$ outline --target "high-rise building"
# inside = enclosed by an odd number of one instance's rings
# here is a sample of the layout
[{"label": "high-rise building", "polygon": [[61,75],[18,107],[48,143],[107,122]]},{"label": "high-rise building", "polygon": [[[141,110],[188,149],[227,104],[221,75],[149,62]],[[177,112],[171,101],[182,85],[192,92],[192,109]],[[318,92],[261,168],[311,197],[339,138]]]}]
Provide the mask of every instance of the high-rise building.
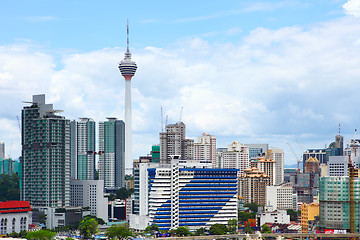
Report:
[{"label": "high-rise building", "polygon": [[70,125],[71,133],[71,177],[75,179],[86,180],[94,180],[95,170],[95,123],[92,119],[86,118],[80,118],[80,121],[71,121]]},{"label": "high-rise building", "polygon": [[253,167],[255,167],[261,171],[265,172],[270,178],[270,185],[275,185],[276,178],[275,171],[275,160],[270,159],[266,159],[263,157],[259,157],[261,158],[256,158],[252,160],[251,159],[250,165],[251,169]]},{"label": "high-rise building", "polygon": [[243,174],[240,175],[239,180],[239,195],[243,198],[246,203],[252,203],[254,202],[260,205],[266,205],[266,187],[270,185],[270,177],[263,172],[258,169],[254,167],[251,169],[245,169],[243,173]]},{"label": "high-rise building", "polygon": [[100,122],[99,125],[99,179],[104,180],[104,184],[105,188],[120,188],[125,186],[125,160],[124,156],[125,146],[125,124],[122,120],[118,120],[115,118],[108,118],[108,121]]},{"label": "high-rise building", "polygon": [[335,136],[335,148],[338,148],[339,150],[339,156],[342,156],[343,154],[343,148],[344,150],[343,141],[343,136],[340,135],[340,123],[339,126],[339,134]]},{"label": "high-rise building", "polygon": [[293,183],[287,182],[280,185],[271,186],[267,186],[266,189],[266,206],[272,206],[273,211],[274,210],[281,209],[285,210],[290,209],[296,210],[297,195],[293,193],[293,189],[292,184]]},{"label": "high-rise building", "polygon": [[0,158],[5,158],[5,143],[0,141]]},{"label": "high-rise building", "polygon": [[125,162],[128,164],[132,163],[132,132],[131,99],[131,80],[137,70],[137,66],[135,62],[131,60],[131,54],[129,48],[129,26],[127,23],[127,50],[124,59],[120,62],[118,67],[121,73],[125,80]]},{"label": "high-rise building", "polygon": [[228,147],[227,151],[222,153],[221,160],[220,168],[235,169],[239,169],[239,174],[243,173],[245,169],[249,168],[250,164],[249,159],[249,147],[236,141],[235,140],[232,144],[228,145]]},{"label": "high-rise building", "polygon": [[216,168],[216,136],[208,134],[209,133],[203,133],[202,136],[198,137],[197,141],[198,142],[194,144],[195,150],[195,160],[199,160],[198,161],[202,160],[211,161],[212,163],[213,168]]},{"label": "high-rise building", "polygon": [[275,180],[275,184],[278,185],[284,182],[284,150],[276,148],[272,148],[270,151],[270,155],[272,160],[275,160],[275,173],[276,177]]},{"label": "high-rise building", "polygon": [[194,140],[185,138],[186,134],[186,127],[183,122],[179,122],[175,124],[168,124],[166,127],[166,132],[160,133],[160,161],[169,161],[171,156],[178,155],[176,156],[181,156],[181,159],[191,160],[194,159]]},{"label": "high-rise building", "polygon": [[211,163],[199,163],[198,161],[184,160],[172,160],[171,165],[148,169],[149,183],[150,183],[148,199],[149,206],[148,210],[150,222],[158,225],[160,229],[175,229],[181,226],[187,226],[191,229],[197,229],[203,227],[209,229],[212,224],[227,224],[228,220],[237,218],[237,169],[215,169],[211,168]]},{"label": "high-rise building", "polygon": [[85,207],[89,207],[90,213],[92,215],[102,219],[106,222],[108,221],[108,199],[104,197],[104,182],[101,180],[83,180],[71,179],[70,186],[71,191],[70,192],[71,198],[70,205],[75,207],[80,206]]},{"label": "high-rise building", "polygon": [[302,173],[298,172],[295,174],[290,176],[290,181],[293,185],[294,191],[294,193],[296,193],[298,197],[298,201],[305,203],[310,203],[314,201],[314,197],[319,189],[319,178],[320,174],[312,172],[308,173]]},{"label": "high-rise building", "polygon": [[311,232],[313,226],[315,222],[315,217],[319,215],[319,204],[317,203],[313,203],[307,204],[305,203],[301,205],[301,232],[303,233],[307,233]]},{"label": "high-rise building", "polygon": [[21,196],[22,200],[30,202],[31,206],[36,207],[58,207],[69,206],[70,196],[70,121],[61,116],[55,115],[58,111],[53,109],[53,104],[45,104],[45,94],[33,96],[32,105],[24,107],[22,111],[22,179]]},{"label": "high-rise building", "polygon": [[265,157],[265,155],[267,152],[269,148],[268,144],[246,144],[249,148],[249,157],[250,159],[254,158],[263,157],[261,156]]}]

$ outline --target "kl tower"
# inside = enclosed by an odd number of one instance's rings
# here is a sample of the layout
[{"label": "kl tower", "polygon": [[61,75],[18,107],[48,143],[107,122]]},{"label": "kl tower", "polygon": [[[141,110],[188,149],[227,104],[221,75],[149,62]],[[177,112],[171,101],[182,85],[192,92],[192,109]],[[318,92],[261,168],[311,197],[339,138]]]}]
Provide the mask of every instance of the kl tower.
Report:
[{"label": "kl tower", "polygon": [[132,162],[132,129],[131,125],[132,121],[131,112],[131,80],[135,73],[137,68],[136,62],[131,61],[131,54],[129,50],[129,26],[127,22],[127,50],[124,59],[120,62],[118,67],[122,75],[125,79],[125,167]]}]

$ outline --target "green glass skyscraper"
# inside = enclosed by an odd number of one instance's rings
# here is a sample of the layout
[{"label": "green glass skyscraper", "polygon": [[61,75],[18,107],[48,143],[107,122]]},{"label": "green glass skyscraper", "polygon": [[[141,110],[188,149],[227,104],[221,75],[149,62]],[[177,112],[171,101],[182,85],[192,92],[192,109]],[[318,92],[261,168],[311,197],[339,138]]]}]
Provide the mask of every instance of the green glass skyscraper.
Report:
[{"label": "green glass skyscraper", "polygon": [[102,122],[99,123],[99,179],[104,180],[104,184],[105,188],[112,188],[117,189],[125,186],[125,124],[122,120],[118,120],[115,118],[108,118],[108,121]]},{"label": "green glass skyscraper", "polygon": [[58,111],[53,109],[53,104],[45,104],[45,94],[34,95],[30,106],[24,107],[22,111],[22,174],[21,199],[25,201],[29,201],[32,207],[56,207],[69,206],[70,190],[70,121],[61,116],[55,115]]},{"label": "green glass skyscraper", "polygon": [[71,131],[71,177],[75,179],[86,180],[94,180],[95,170],[95,123],[92,119],[88,118],[80,118],[80,121],[71,121],[70,125]]}]

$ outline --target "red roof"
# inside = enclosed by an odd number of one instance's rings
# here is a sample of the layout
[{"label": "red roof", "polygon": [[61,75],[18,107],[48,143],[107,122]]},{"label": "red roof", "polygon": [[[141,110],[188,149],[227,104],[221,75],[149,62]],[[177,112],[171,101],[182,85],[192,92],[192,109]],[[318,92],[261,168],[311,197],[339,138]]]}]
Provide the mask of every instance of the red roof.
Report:
[{"label": "red roof", "polygon": [[22,212],[26,212],[31,211],[31,207],[29,201],[7,201],[5,202],[0,202],[0,213],[9,213]]}]

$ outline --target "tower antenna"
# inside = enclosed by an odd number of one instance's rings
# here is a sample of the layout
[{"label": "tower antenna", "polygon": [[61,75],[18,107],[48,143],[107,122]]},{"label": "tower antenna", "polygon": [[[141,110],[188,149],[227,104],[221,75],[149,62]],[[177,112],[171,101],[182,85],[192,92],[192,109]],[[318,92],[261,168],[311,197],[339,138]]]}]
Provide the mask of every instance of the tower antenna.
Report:
[{"label": "tower antenna", "polygon": [[129,22],[127,18],[127,52],[129,52]]},{"label": "tower antenna", "polygon": [[340,130],[341,130],[340,126],[340,122],[339,125],[339,136],[341,132]]}]

